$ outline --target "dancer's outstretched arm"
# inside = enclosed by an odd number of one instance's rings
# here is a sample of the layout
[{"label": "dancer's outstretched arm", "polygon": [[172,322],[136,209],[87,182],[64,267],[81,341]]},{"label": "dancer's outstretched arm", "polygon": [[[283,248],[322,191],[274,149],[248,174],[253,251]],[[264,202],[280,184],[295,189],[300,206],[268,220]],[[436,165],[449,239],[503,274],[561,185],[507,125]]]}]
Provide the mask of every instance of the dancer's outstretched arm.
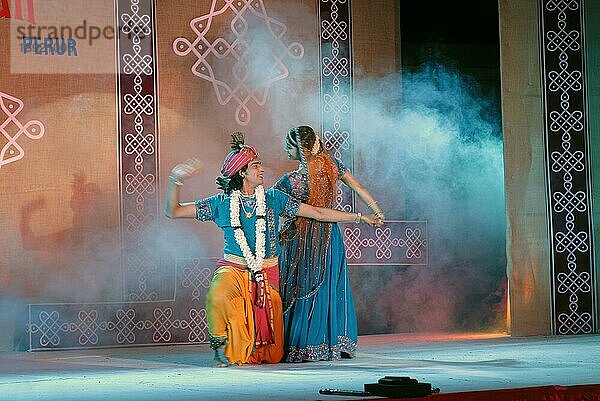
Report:
[{"label": "dancer's outstretched arm", "polygon": [[380,216],[383,221],[385,216],[382,210],[374,199],[364,186],[348,171],[345,171],[341,178],[342,183],[343,182],[354,191],[365,204],[373,211],[376,216]]},{"label": "dancer's outstretched arm", "polygon": [[373,214],[363,215],[360,213],[352,213],[331,209],[312,206],[307,204],[301,203],[296,215],[299,216],[325,222],[345,222],[366,223],[372,226],[379,227],[383,224],[383,219]]}]

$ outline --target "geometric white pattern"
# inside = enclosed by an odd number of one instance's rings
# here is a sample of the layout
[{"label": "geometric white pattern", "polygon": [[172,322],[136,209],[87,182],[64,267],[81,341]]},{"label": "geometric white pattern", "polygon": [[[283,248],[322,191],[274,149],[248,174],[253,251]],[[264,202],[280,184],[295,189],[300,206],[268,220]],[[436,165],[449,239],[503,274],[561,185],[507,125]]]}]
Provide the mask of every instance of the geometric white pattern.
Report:
[{"label": "geometric white pattern", "polygon": [[350,223],[339,224],[343,231],[344,242],[349,265],[426,265],[428,252],[427,223],[423,221],[386,221],[384,226],[376,228]]},{"label": "geometric white pattern", "polygon": [[45,129],[43,124],[39,121],[35,120],[31,120],[24,124],[19,121],[18,114],[23,110],[24,106],[23,101],[6,93],[0,91],[0,135],[0,140],[3,138],[7,141],[0,141],[0,164],[0,168],[4,165],[20,160],[25,156],[25,152],[23,148],[19,143],[19,139],[23,134],[27,137],[35,140],[39,139],[44,135]]},{"label": "geometric white pattern", "polygon": [[123,243],[126,255],[123,266],[124,276],[123,299],[131,301],[155,301],[164,297],[160,295],[160,283],[156,279],[160,261],[153,249],[146,245],[144,230],[152,226],[157,217],[157,179],[158,171],[156,138],[158,106],[156,100],[155,64],[156,52],[154,46],[156,39],[153,31],[154,21],[154,2],[135,0],[126,1],[120,0],[117,4],[117,18],[120,22],[117,40],[119,82],[119,119],[121,155],[121,192]]},{"label": "geometric white pattern", "polygon": [[543,58],[547,146],[549,203],[551,213],[549,226],[552,238],[553,302],[554,331],[558,334],[583,334],[595,332],[595,308],[591,227],[590,190],[587,160],[587,152],[589,140],[586,128],[585,81],[583,59],[583,10],[580,0],[543,0],[542,15],[543,41],[544,45]]},{"label": "geometric white pattern", "polygon": [[[30,305],[30,313],[36,314],[29,326],[30,337],[35,337],[37,344],[31,343],[29,350],[59,348],[67,348],[60,342],[69,337],[76,336],[76,343],[69,344],[68,348],[91,348],[95,346],[106,345],[99,342],[100,337],[112,336],[115,341],[108,344],[113,345],[126,345],[135,344],[138,336],[151,336],[153,343],[172,343],[174,333],[183,332],[187,333],[184,343],[206,343],[208,339],[207,330],[206,311],[202,309],[189,308],[187,318],[181,319],[175,318],[173,308],[166,306],[158,306],[153,309],[151,318],[136,319],[135,304],[126,309],[119,307],[112,309],[110,304],[99,304],[92,308],[79,310],[75,319],[68,317],[62,319],[58,309],[38,311],[38,305]],[[105,315],[104,310],[111,310],[104,320],[99,315]]]},{"label": "geometric white pattern", "polygon": [[191,266],[184,267],[183,274],[182,287],[192,289],[191,296],[192,294],[192,300],[199,301],[203,290],[209,287],[212,276],[212,269],[205,267],[201,267],[199,259],[194,259]]},{"label": "geometric white pattern", "polygon": [[[182,37],[175,39],[172,46],[174,52],[179,56],[186,56],[191,53],[196,59],[190,70],[194,75],[211,83],[219,104],[226,105],[233,101],[236,105],[235,120],[240,125],[247,125],[251,119],[250,102],[260,106],[265,105],[270,87],[274,82],[284,79],[290,74],[284,62],[287,57],[297,60],[303,58],[304,48],[300,43],[285,44],[282,40],[288,28],[281,22],[270,16],[263,0],[249,0],[223,1],[213,0],[208,13],[191,20],[189,24],[196,37],[192,41]],[[229,31],[223,33],[219,31],[220,25],[215,23],[217,18],[229,18]],[[257,27],[267,34],[257,37],[254,33]]]},{"label": "geometric white pattern", "polygon": [[108,346],[121,346],[157,344],[192,344],[208,342],[208,329],[204,301],[212,276],[212,269],[205,266],[214,266],[216,260],[212,258],[190,258],[177,261],[177,290],[173,300],[130,302],[108,302],[92,304],[29,304],[29,350],[79,348],[94,348]]}]

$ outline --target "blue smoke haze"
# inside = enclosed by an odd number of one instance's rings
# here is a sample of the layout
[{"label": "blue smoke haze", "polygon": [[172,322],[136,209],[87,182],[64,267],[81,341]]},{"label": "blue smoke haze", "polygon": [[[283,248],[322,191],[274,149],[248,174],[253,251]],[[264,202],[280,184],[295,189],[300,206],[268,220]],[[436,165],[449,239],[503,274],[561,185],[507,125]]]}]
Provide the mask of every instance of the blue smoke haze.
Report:
[{"label": "blue smoke haze", "polygon": [[485,98],[474,80],[444,66],[424,65],[420,71],[376,79],[366,79],[356,84],[354,111],[355,115],[354,135],[357,164],[362,169],[356,173],[376,196],[388,219],[413,220],[428,220],[429,265],[425,267],[410,267],[389,275],[389,283],[378,289],[384,293],[378,302],[382,320],[394,331],[420,331],[488,328],[496,323],[496,311],[501,314],[503,301],[492,295],[502,291],[505,268],[505,209],[501,120],[498,104],[492,99]]}]

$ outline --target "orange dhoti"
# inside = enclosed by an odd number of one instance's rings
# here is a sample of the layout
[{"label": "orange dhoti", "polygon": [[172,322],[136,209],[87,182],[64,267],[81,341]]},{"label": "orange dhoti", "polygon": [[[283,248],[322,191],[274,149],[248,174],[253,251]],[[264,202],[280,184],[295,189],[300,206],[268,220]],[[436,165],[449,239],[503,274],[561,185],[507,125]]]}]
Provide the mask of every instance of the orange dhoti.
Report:
[{"label": "orange dhoti", "polygon": [[[266,274],[263,290],[266,301],[263,308],[257,307],[256,302],[260,286],[252,281],[250,270],[239,264],[222,261],[215,272],[206,299],[206,306],[209,334],[211,338],[211,346],[215,344],[219,345],[219,340],[224,343],[223,352],[231,364],[240,364],[279,363],[283,356],[283,326],[282,303],[278,290],[278,278],[279,272],[276,258],[265,260],[264,270]],[[267,330],[268,341],[262,341],[264,334],[256,332]]]}]

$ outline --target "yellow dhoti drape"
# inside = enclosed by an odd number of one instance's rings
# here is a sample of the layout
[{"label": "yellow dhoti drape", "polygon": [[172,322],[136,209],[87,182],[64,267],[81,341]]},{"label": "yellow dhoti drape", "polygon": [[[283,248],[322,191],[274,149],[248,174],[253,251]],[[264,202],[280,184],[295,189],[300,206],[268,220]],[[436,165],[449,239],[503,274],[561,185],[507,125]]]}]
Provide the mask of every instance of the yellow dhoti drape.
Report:
[{"label": "yellow dhoti drape", "polygon": [[[223,348],[223,352],[228,359],[230,363],[240,364],[279,363],[283,356],[283,325],[282,302],[278,291],[270,285],[265,286],[269,293],[273,310],[273,344],[261,346],[255,349],[255,331],[250,280],[250,272],[246,270],[241,270],[235,267],[226,265],[220,267],[215,271],[206,299],[206,305],[209,334],[213,337],[227,339],[227,343]],[[265,269],[268,276],[278,275],[278,265]]]}]

